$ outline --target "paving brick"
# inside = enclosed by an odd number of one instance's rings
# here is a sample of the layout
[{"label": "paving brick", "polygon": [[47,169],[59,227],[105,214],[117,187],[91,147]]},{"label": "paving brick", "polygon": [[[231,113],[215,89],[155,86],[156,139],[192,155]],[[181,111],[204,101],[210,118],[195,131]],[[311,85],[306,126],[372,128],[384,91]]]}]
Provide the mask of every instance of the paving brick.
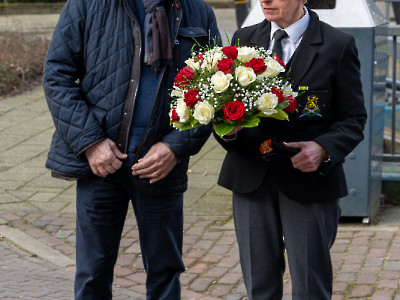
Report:
[{"label": "paving brick", "polygon": [[360,275],[357,280],[357,284],[368,284],[373,285],[377,282],[378,276],[364,275]]},{"label": "paving brick", "polygon": [[358,273],[360,270],[362,266],[361,264],[346,264],[342,266],[341,271],[343,273]]},{"label": "paving brick", "polygon": [[201,258],[205,255],[206,251],[204,250],[190,250],[190,251],[186,253],[187,258],[188,257],[195,258]]},{"label": "paving brick", "polygon": [[343,281],[349,282],[350,280],[350,282],[354,281],[357,277],[357,274],[355,273],[341,273],[336,277],[336,281],[338,282]]},{"label": "paving brick", "polygon": [[363,269],[360,273],[360,275],[369,275],[378,276],[381,270],[381,266],[367,266],[363,268]]},{"label": "paving brick", "polygon": [[229,270],[228,268],[214,267],[212,268],[207,270],[203,275],[205,277],[219,278],[220,277],[227,273]]},{"label": "paving brick", "polygon": [[363,264],[365,259],[365,257],[361,254],[357,255],[357,254],[346,255],[344,263],[347,264]]},{"label": "paving brick", "polygon": [[211,290],[210,295],[214,297],[221,298],[222,298],[226,295],[229,295],[233,287],[230,285],[213,285],[211,288]]},{"label": "paving brick", "polygon": [[135,283],[131,281],[124,278],[116,277],[115,279],[114,277],[114,281],[113,284],[118,287],[128,288],[134,285],[135,285]]},{"label": "paving brick", "polygon": [[114,272],[115,276],[120,277],[125,277],[132,274],[133,272],[133,270],[129,268],[123,267],[117,265],[114,269]]},{"label": "paving brick", "polygon": [[218,278],[218,283],[224,284],[235,285],[242,279],[242,273],[238,273],[231,272],[224,274],[219,280]]},{"label": "paving brick", "polygon": [[137,284],[144,285],[145,285],[146,281],[146,276],[145,272],[137,272],[130,275],[126,276],[126,278],[137,283]]},{"label": "paving brick", "polygon": [[384,269],[387,270],[391,270],[395,271],[396,270],[400,270],[400,261],[388,261],[385,266]]},{"label": "paving brick", "polygon": [[372,258],[367,258],[365,262],[365,266],[377,266],[381,267],[384,262],[384,258],[379,257],[375,258],[376,257]]},{"label": "paving brick", "polygon": [[199,277],[193,281],[190,286],[190,290],[191,289],[197,292],[203,292],[207,290],[214,280],[214,278]]},{"label": "paving brick", "polygon": [[379,289],[390,289],[395,290],[399,288],[399,281],[397,280],[395,280],[381,279],[377,287]]},{"label": "paving brick", "polygon": [[218,263],[224,257],[223,253],[224,255],[226,252],[226,247],[225,247],[224,251],[221,252],[221,254],[211,253],[212,251],[209,252],[205,257],[201,258],[201,261],[205,263]]},{"label": "paving brick", "polygon": [[199,274],[204,272],[208,270],[208,265],[204,263],[200,263],[198,264],[197,264],[187,269],[188,274],[189,273],[192,273]]},{"label": "paving brick", "polygon": [[357,285],[351,293],[351,297],[355,297],[357,298],[364,297],[368,297],[372,296],[373,286],[371,285]]},{"label": "paving brick", "polygon": [[395,270],[391,271],[386,271],[382,272],[381,276],[381,280],[382,279],[399,280],[400,278],[400,270]]},{"label": "paving brick", "polygon": [[[197,258],[183,257],[183,261],[186,267],[187,268],[191,266],[192,264],[198,260]],[[208,261],[203,261],[206,262]]]},{"label": "paving brick", "polygon": [[350,283],[348,282],[339,282],[335,281],[333,285],[333,293],[336,294],[344,294],[349,288]]},{"label": "paving brick", "polygon": [[394,295],[394,291],[377,291],[372,295],[371,300],[392,300]]},{"label": "paving brick", "polygon": [[378,249],[371,249],[368,254],[367,257],[369,258],[373,257],[371,258],[380,258],[385,257],[387,252],[387,248],[388,246],[384,247],[386,248]]}]

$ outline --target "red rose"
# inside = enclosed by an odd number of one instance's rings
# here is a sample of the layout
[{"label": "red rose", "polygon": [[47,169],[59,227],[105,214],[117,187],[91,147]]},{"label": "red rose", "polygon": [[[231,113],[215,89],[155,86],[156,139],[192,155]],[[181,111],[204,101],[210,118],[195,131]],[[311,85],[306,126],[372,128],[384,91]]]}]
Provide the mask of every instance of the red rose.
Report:
[{"label": "red rose", "polygon": [[289,96],[285,99],[289,102],[289,105],[283,110],[289,113],[293,113],[296,109],[297,105],[297,100],[291,96]]},{"label": "red rose", "polygon": [[255,74],[260,74],[264,72],[267,68],[263,59],[260,59],[254,58],[245,64],[246,66],[247,67],[252,68]]},{"label": "red rose", "polygon": [[285,64],[278,56],[274,55],[273,57],[282,67],[286,68],[286,65]]},{"label": "red rose", "polygon": [[218,69],[224,73],[225,74],[231,74],[233,71],[233,60],[230,58],[221,58],[223,59],[219,60],[217,65]]},{"label": "red rose", "polygon": [[200,99],[199,91],[194,89],[193,90],[189,90],[185,93],[184,97],[184,101],[188,107],[193,107]]},{"label": "red rose", "polygon": [[203,62],[204,58],[204,54],[200,53],[202,54],[198,54],[198,55],[194,57],[194,61],[197,62]]},{"label": "red rose", "polygon": [[281,103],[283,101],[285,101],[285,97],[283,97],[283,91],[281,91],[281,90],[274,87],[271,89],[271,93],[275,95],[277,98],[278,96],[278,102]]},{"label": "red rose", "polygon": [[175,122],[180,120],[180,118],[176,111],[176,108],[174,107],[171,112],[171,122]]},{"label": "red rose", "polygon": [[190,83],[194,76],[194,71],[191,67],[187,66],[181,70],[175,78],[174,83],[174,85],[179,86],[177,87],[181,88],[185,87],[188,83]]},{"label": "red rose", "polygon": [[233,46],[227,46],[223,48],[222,47],[222,51],[224,55],[228,58],[230,58],[234,60],[237,58],[238,54],[238,52],[237,47]]},{"label": "red rose", "polygon": [[246,108],[242,102],[238,101],[233,101],[226,104],[222,107],[224,114],[224,118],[227,122],[232,120],[238,122],[244,121],[243,120],[243,118],[246,112]]},{"label": "red rose", "polygon": [[280,103],[285,100],[284,96],[283,95],[283,91],[280,90],[274,87],[274,88],[271,89],[271,93],[272,93],[277,96],[278,100],[279,104]]}]

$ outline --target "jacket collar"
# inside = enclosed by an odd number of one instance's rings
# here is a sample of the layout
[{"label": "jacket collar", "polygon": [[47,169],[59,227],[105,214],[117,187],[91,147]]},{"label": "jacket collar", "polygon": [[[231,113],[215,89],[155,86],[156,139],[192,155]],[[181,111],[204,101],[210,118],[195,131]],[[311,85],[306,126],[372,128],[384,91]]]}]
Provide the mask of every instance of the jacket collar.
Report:
[{"label": "jacket collar", "polygon": [[271,23],[266,20],[264,20],[258,25],[257,26],[256,32],[253,36],[250,42],[250,44],[255,46],[262,47],[266,49],[268,49],[269,44],[270,40]]},{"label": "jacket collar", "polygon": [[[297,86],[299,82],[305,75],[312,64],[318,51],[317,46],[323,42],[320,25],[319,24],[319,17],[315,12],[307,8],[310,15],[310,22],[298,47],[290,60],[290,69],[287,76],[293,81],[293,87]],[[250,42],[251,45],[261,47],[268,49],[270,39],[271,23],[266,20],[261,21],[257,26],[256,32],[253,36]]]},{"label": "jacket collar", "polygon": [[293,82],[293,87],[296,87],[312,65],[315,58],[318,53],[318,45],[323,43],[319,18],[317,14],[308,8],[310,15],[310,22],[304,34],[303,38],[295,52],[292,57],[290,64],[290,69],[288,72],[288,76]]}]

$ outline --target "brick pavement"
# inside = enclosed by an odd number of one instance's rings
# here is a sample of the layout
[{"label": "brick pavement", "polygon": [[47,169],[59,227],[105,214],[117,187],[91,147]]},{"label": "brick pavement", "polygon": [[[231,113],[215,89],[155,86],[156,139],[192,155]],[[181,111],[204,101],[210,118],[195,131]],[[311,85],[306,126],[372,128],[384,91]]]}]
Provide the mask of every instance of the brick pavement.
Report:
[{"label": "brick pavement", "polygon": [[[52,122],[46,107],[41,88],[37,88],[24,94],[0,101],[0,235],[2,235],[0,263],[0,299],[55,299],[66,299],[71,297],[74,266],[75,226],[74,183],[53,179],[43,166],[52,130]],[[224,152],[211,137],[200,153],[192,158],[188,174],[190,182],[185,198],[184,259],[187,271],[182,274],[183,299],[244,299],[246,295],[243,286],[232,219],[230,194],[215,184]],[[391,299],[400,300],[400,236],[398,219],[387,225],[378,217],[378,225],[341,224],[336,243],[331,250],[335,273],[334,300],[349,299]],[[130,209],[123,233],[120,252],[115,271],[115,299],[140,299],[144,293],[145,275],[142,264],[137,229],[133,213]],[[22,232],[44,246],[53,249],[72,263],[60,266],[41,256],[40,251],[9,234],[6,228]],[[290,299],[290,276],[285,273],[285,299]]]}]

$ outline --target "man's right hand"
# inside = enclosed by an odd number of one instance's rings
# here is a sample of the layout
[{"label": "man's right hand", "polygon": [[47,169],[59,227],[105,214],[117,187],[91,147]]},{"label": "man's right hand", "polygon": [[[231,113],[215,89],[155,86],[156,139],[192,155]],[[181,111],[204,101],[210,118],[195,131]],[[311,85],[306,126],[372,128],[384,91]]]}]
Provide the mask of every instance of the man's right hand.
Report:
[{"label": "man's right hand", "polygon": [[86,156],[89,162],[91,168],[94,174],[101,177],[106,177],[107,175],[115,173],[122,165],[121,159],[127,159],[127,154],[120,152],[115,143],[111,140],[107,138],[107,139],[101,141],[92,146],[85,151]]},{"label": "man's right hand", "polygon": [[236,134],[244,128],[242,127],[238,126],[236,127],[231,131],[224,136],[231,136]]}]

